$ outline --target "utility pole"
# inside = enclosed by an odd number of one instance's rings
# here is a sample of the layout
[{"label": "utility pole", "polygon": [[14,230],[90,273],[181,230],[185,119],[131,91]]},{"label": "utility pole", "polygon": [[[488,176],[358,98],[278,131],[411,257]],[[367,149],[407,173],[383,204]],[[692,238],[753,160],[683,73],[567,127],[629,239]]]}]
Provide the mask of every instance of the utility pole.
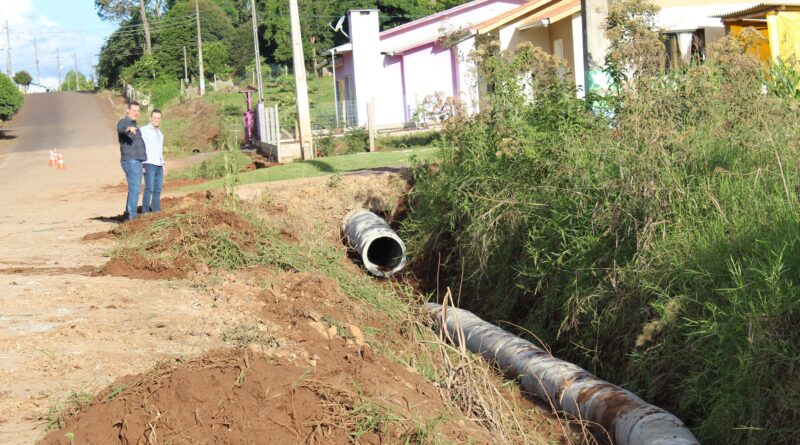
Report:
[{"label": "utility pole", "polygon": [[77,58],[76,53],[73,53],[74,65],[74,69],[75,87],[75,91],[79,91],[79,80],[77,64]]},{"label": "utility pole", "polygon": [[61,90],[61,67],[59,50],[57,47],[57,53],[56,55],[57,59],[57,63],[58,83],[57,90]]},{"label": "utility pole", "polygon": [[298,9],[297,0],[289,0],[292,47],[293,51],[293,63],[295,79],[297,112],[297,119],[298,123],[302,157],[305,160],[314,158],[310,120],[310,115],[308,95],[308,90],[305,70]]},{"label": "utility pole", "polygon": [[252,24],[253,36],[254,40],[255,62],[255,71],[257,78],[257,85],[259,97],[259,102],[263,102],[264,100],[262,84],[262,78],[260,66],[260,53],[258,41],[257,22],[256,15],[255,0],[250,0],[251,8]]},{"label": "utility pole", "polygon": [[34,39],[35,60],[36,72],[36,83],[40,85],[41,85],[40,72],[40,66],[38,52],[37,40],[35,36]]},{"label": "utility pole", "polygon": [[184,66],[184,80],[188,85],[188,63],[186,47],[187,46],[183,46]]},{"label": "utility pole", "polygon": [[6,20],[6,24],[5,26],[6,30],[7,44],[7,64],[6,69],[8,77],[12,79],[12,75],[13,70],[12,65],[11,51],[10,38],[10,29],[8,20]]},{"label": "utility pole", "polygon": [[198,0],[195,0],[196,12],[197,39],[198,45],[199,72],[199,93],[202,97],[205,93],[205,85],[204,72],[203,57],[202,44],[200,23],[199,8]]}]

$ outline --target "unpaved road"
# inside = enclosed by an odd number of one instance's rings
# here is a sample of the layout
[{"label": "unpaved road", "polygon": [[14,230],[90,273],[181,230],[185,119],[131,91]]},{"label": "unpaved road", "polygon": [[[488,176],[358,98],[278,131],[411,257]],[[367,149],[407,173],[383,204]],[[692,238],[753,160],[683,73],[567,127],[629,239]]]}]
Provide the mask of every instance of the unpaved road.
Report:
[{"label": "unpaved road", "polygon": [[[144,371],[166,356],[197,354],[221,344],[220,334],[227,326],[246,320],[253,311],[242,303],[215,302],[189,288],[166,281],[146,281],[115,277],[90,277],[89,271],[104,263],[112,243],[105,241],[87,243],[80,240],[84,235],[113,228],[108,217],[120,214],[126,194],[120,184],[124,177],[119,164],[119,154],[114,127],[122,112],[113,106],[107,95],[84,93],[51,93],[27,95],[22,111],[4,127],[0,145],[0,315],[0,444],[31,444],[43,435],[45,424],[39,419],[53,403],[80,389],[91,393],[120,376]],[[66,171],[59,171],[47,166],[47,150],[54,145],[64,156]]]}]

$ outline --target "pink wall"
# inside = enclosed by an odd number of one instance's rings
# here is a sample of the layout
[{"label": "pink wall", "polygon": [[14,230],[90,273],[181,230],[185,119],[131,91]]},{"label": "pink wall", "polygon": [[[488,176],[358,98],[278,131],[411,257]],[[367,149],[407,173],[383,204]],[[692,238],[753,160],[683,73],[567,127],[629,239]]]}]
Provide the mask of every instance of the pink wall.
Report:
[{"label": "pink wall", "polygon": [[404,62],[402,56],[384,56],[382,68],[380,72],[380,78],[376,84],[377,86],[376,103],[375,110],[377,125],[400,124],[406,122],[405,116],[404,91],[405,89],[403,69]]},{"label": "pink wall", "polygon": [[404,55],[404,71],[406,98],[406,120],[409,120],[419,105],[423,103],[426,96],[442,92],[447,96],[455,96],[458,92],[455,90],[453,60],[450,50],[435,44],[428,44]]}]

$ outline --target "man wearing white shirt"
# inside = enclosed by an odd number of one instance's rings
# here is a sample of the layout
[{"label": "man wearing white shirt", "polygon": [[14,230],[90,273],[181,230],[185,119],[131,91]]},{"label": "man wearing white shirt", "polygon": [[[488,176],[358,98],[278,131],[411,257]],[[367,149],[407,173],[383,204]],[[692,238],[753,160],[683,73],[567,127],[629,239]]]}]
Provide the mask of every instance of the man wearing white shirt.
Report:
[{"label": "man wearing white shirt", "polygon": [[166,172],[165,162],[163,156],[163,144],[164,140],[163,135],[159,128],[161,123],[162,115],[160,110],[155,109],[151,112],[150,123],[140,128],[141,136],[144,141],[147,155],[147,159],[143,165],[144,169],[145,183],[142,206],[142,213],[160,211],[160,198],[163,182],[163,178]]}]

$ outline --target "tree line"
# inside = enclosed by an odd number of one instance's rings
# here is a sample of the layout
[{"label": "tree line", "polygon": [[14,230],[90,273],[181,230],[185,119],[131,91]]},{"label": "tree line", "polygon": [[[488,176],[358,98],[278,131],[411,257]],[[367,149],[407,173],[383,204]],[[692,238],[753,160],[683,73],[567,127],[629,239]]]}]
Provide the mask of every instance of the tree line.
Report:
[{"label": "tree line", "polygon": [[[109,37],[100,51],[97,70],[99,87],[116,88],[126,82],[168,80],[173,82],[184,77],[184,56],[189,78],[198,74],[195,0],[95,0],[96,11],[102,19],[119,23],[119,27]],[[323,62],[322,51],[348,40],[343,34],[335,32],[331,26],[350,9],[365,8],[378,8],[381,12],[381,28],[386,29],[461,4],[465,0],[346,0],[333,2],[326,0],[299,0],[300,18],[306,64],[310,73],[319,74],[319,67]],[[249,0],[197,0],[201,24],[205,75],[219,77],[246,76],[254,65],[253,34]],[[290,65],[292,57],[288,0],[255,0],[259,45],[263,63]]]}]

